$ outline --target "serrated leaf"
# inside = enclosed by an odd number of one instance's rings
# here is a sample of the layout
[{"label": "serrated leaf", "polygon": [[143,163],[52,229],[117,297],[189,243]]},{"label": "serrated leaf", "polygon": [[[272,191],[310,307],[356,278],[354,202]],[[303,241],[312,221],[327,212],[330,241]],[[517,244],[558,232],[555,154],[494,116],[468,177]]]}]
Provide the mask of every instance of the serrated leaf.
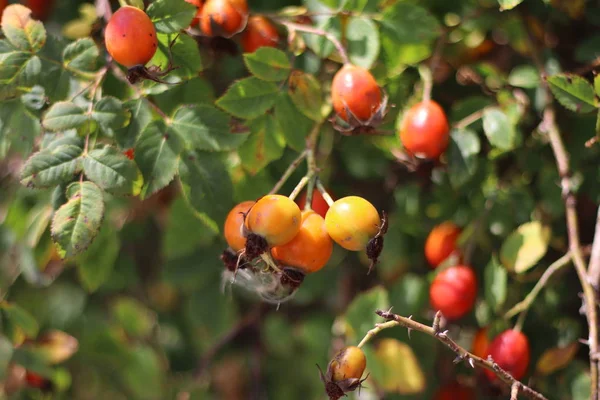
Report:
[{"label": "serrated leaf", "polygon": [[271,162],[282,157],[285,146],[285,140],[276,123],[271,115],[266,115],[255,120],[251,121],[250,128],[251,133],[247,140],[239,147],[238,153],[242,161],[243,166],[250,174],[255,174]]},{"label": "serrated leaf", "polygon": [[131,113],[131,122],[125,127],[115,131],[115,139],[121,148],[130,148],[134,146],[143,129],[152,121],[152,112],[145,97],[126,101],[123,105]]},{"label": "serrated leaf", "polygon": [[521,273],[525,272],[536,265],[539,260],[546,254],[551,234],[550,228],[543,225],[538,221],[534,221],[523,224],[508,236],[502,245],[500,252],[500,259],[504,266],[510,271]]},{"label": "serrated leaf", "polygon": [[34,338],[37,336],[39,329],[38,323],[32,315],[18,305],[13,303],[1,302],[0,308],[10,323],[22,330],[26,337],[30,338]]},{"label": "serrated leaf", "polygon": [[294,71],[290,77],[288,86],[289,88],[288,93],[292,101],[299,111],[312,120],[318,122],[322,121],[324,117],[321,110],[323,102],[323,98],[319,81],[312,75],[305,73],[302,71]]},{"label": "serrated leaf", "polygon": [[89,292],[95,292],[108,279],[114,267],[120,248],[120,240],[115,230],[110,227],[105,223],[95,240],[85,252],[77,258],[78,275],[83,287]]},{"label": "serrated leaf", "polygon": [[577,75],[560,74],[546,78],[549,86],[556,99],[566,108],[572,111],[583,113],[591,112],[598,107],[598,102],[591,84],[584,78]]},{"label": "serrated leaf", "polygon": [[478,163],[477,156],[480,151],[480,139],[476,133],[468,129],[456,129],[451,132],[448,153],[448,162],[449,176],[451,181],[454,186],[460,186],[467,182],[476,172]]},{"label": "serrated leaf", "polygon": [[81,171],[82,167],[81,157],[82,149],[76,146],[70,145],[61,145],[56,147],[43,150],[33,154],[25,164],[21,173],[21,183],[26,186],[32,188],[44,188],[54,186],[73,179],[75,175]]},{"label": "serrated leaf", "polygon": [[117,129],[125,127],[129,123],[131,116],[130,112],[125,108],[121,100],[114,97],[107,96],[104,97],[94,105],[91,117],[101,125],[110,129]]},{"label": "serrated leaf", "polygon": [[504,11],[512,9],[524,1],[522,0],[498,0],[498,2],[500,7],[500,11]]},{"label": "serrated leaf", "polygon": [[249,135],[243,134],[232,133],[230,126],[230,117],[225,113],[209,105],[199,105],[197,106],[183,106],[176,110],[171,123],[170,129],[175,131],[187,142],[194,148],[199,150],[218,151],[224,151],[236,149]]},{"label": "serrated leaf", "polygon": [[171,56],[173,65],[179,67],[164,78],[168,80],[174,76],[184,79],[191,79],[198,76],[198,73],[204,69],[204,63],[201,54],[198,50],[198,43],[191,37],[187,35],[179,35],[171,48],[171,52],[169,55],[169,47],[175,36],[174,34],[162,34],[158,33],[157,37],[159,41],[159,47],[149,64],[158,65],[166,69]]},{"label": "serrated leaf", "polygon": [[509,150],[514,147],[516,135],[516,127],[509,119],[505,113],[499,107],[492,107],[486,109],[483,114],[483,126],[485,134],[491,144],[496,147],[502,150]]},{"label": "serrated leaf", "polygon": [[155,121],[147,126],[142,133],[135,147],[135,161],[142,173],[144,178],[144,183],[141,193],[141,198],[146,198],[166,186],[172,181],[176,174],[180,156],[183,146],[182,140],[177,134],[169,133],[167,128],[162,121]]},{"label": "serrated leaf", "polygon": [[126,195],[138,195],[141,190],[143,182],[141,173],[134,162],[128,158],[121,152],[110,146],[105,146],[104,148],[92,150],[83,158],[83,167],[86,177],[98,185],[102,189],[115,194]]},{"label": "serrated leaf", "polygon": [[188,151],[183,153],[178,168],[183,193],[189,205],[197,212],[201,214],[207,214],[212,220],[217,221],[224,220],[231,207],[231,200],[233,197],[233,186],[228,172],[223,162],[218,155],[206,152],[200,152]]},{"label": "serrated leaf", "polygon": [[352,63],[367,69],[370,69],[378,57],[380,48],[379,32],[377,26],[371,19],[364,17],[351,17],[348,21],[345,32],[346,32],[347,48],[349,58]]},{"label": "serrated leaf", "polygon": [[380,340],[375,349],[375,362],[379,367],[374,370],[373,377],[386,392],[408,395],[421,393],[425,390],[426,380],[418,359],[409,345],[394,339],[386,338]]},{"label": "serrated leaf", "polygon": [[163,33],[177,33],[182,30],[187,28],[197,12],[197,8],[188,2],[183,1],[161,0],[156,0],[150,4],[147,10],[147,14],[151,19],[157,31]]},{"label": "serrated leaf", "polygon": [[63,51],[63,64],[66,69],[77,73],[86,74],[94,72],[98,66],[99,50],[97,46],[91,38],[83,38],[85,39],[80,39],[68,45]]},{"label": "serrated leaf", "polygon": [[57,102],[51,106],[49,110],[43,115],[42,124],[46,129],[53,131],[60,131],[77,128],[87,122],[89,118],[86,114],[85,110],[71,102]]},{"label": "serrated leaf", "polygon": [[3,33],[11,44],[16,48],[23,51],[38,52],[44,46],[46,39],[46,31],[42,22],[35,20],[31,17],[31,10],[21,5],[16,4],[6,7],[2,15],[1,25]]},{"label": "serrated leaf", "polygon": [[239,118],[250,119],[255,118],[262,115],[270,109],[275,103],[279,90],[275,83],[263,81],[255,77],[249,77],[236,82],[229,88],[225,94],[216,101],[216,105],[231,114]]},{"label": "serrated leaf", "polygon": [[288,146],[297,151],[303,151],[306,146],[306,138],[314,126],[314,122],[300,112],[296,107],[287,93],[281,93],[281,94],[275,106],[275,117],[280,129],[284,136]]},{"label": "serrated leaf", "polygon": [[351,341],[359,340],[365,336],[368,331],[374,327],[377,322],[380,322],[381,318],[375,314],[375,310],[380,309],[386,310],[390,307],[389,302],[388,293],[381,285],[362,293],[355,297],[345,313],[344,318],[349,328],[348,336]]},{"label": "serrated leaf", "polygon": [[262,47],[251,53],[247,53],[243,55],[245,64],[250,72],[259,79],[276,82],[284,80],[289,76],[291,69],[291,64],[289,59],[283,51],[270,47]]},{"label": "serrated leaf", "polygon": [[36,111],[42,109],[46,105],[47,99],[45,93],[45,89],[41,86],[37,85],[33,87],[28,91],[21,96],[21,100],[24,105],[31,110]]},{"label": "serrated leaf", "polygon": [[146,337],[151,333],[152,329],[156,323],[156,315],[142,303],[132,298],[127,298],[123,297],[116,300],[112,307],[112,312],[118,324],[123,327],[127,334],[133,337]]},{"label": "serrated leaf", "polygon": [[506,270],[494,256],[487,265],[484,270],[485,294],[486,301],[492,310],[499,311],[506,299],[507,293],[507,280],[508,278]]},{"label": "serrated leaf", "polygon": [[93,183],[88,181],[72,183],[67,189],[67,195],[68,201],[59,208],[55,213],[52,221],[51,234],[58,252],[61,257],[66,258],[79,254],[86,250],[95,238],[101,225],[104,214],[104,202],[101,189]]}]

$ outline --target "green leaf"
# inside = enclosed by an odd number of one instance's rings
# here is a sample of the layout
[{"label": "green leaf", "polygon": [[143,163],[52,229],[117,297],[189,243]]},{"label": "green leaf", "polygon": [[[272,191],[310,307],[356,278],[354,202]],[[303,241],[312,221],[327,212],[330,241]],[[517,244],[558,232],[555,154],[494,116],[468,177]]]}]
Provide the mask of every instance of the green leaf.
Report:
[{"label": "green leaf", "polygon": [[393,6],[386,8],[381,21],[381,36],[382,44],[388,68],[395,69],[407,64],[415,64],[431,56],[433,42],[441,32],[440,25],[435,17],[423,7],[405,2],[397,2]]},{"label": "green leaf", "polygon": [[594,90],[597,96],[600,96],[600,75],[596,75],[594,78]]},{"label": "green leaf", "polygon": [[388,296],[388,292],[382,287],[378,286],[356,296],[348,308],[344,317],[349,329],[348,336],[350,341],[354,341],[362,339],[370,329],[374,327],[376,323],[381,322],[381,318],[374,313],[379,309],[386,310],[390,308]]},{"label": "green leaf", "polygon": [[243,168],[254,175],[271,162],[282,157],[285,146],[285,140],[276,123],[271,115],[266,115],[250,122],[250,127],[251,133],[245,143],[239,148],[238,153],[242,161]]},{"label": "green leaf", "polygon": [[486,109],[483,114],[483,127],[487,138],[492,145],[502,150],[509,150],[514,147],[516,135],[516,127],[509,119],[505,113],[499,107],[492,107]]},{"label": "green leaf", "polygon": [[289,82],[289,88],[288,93],[292,101],[297,108],[303,114],[314,121],[318,122],[322,121],[324,117],[321,111],[323,100],[320,83],[313,75],[305,73],[301,71],[294,71],[290,77]]},{"label": "green leaf", "polygon": [[218,155],[206,152],[196,152],[190,151],[184,153],[181,158],[178,169],[182,188],[185,198],[193,209],[200,214],[206,214],[212,219],[216,221],[223,221],[231,208],[231,200],[233,197],[233,186],[228,171],[221,159]]},{"label": "green leaf", "polygon": [[115,139],[121,148],[129,148],[133,147],[144,128],[152,121],[152,112],[145,97],[126,101],[123,105],[125,109],[129,110],[131,117],[130,123],[125,127],[115,131]]},{"label": "green leaf", "polygon": [[566,108],[572,111],[583,113],[591,112],[598,107],[598,102],[591,84],[584,78],[578,75],[562,74],[547,77],[550,88],[556,99]]},{"label": "green leaf", "polygon": [[42,121],[42,125],[47,129],[51,131],[60,131],[77,128],[87,122],[89,118],[86,114],[85,110],[71,102],[57,102],[51,106],[49,110],[44,115]]},{"label": "green leaf", "polygon": [[135,152],[135,161],[142,173],[144,178],[144,185],[141,192],[142,198],[146,198],[169,184],[175,176],[183,143],[180,137],[176,134],[169,133],[165,124],[161,121],[155,121],[147,126],[144,130],[136,145]]},{"label": "green leaf", "polygon": [[314,122],[312,121],[298,110],[287,93],[281,93],[275,107],[275,116],[276,120],[288,146],[297,151],[303,151],[306,146],[306,138],[314,126]]},{"label": "green leaf", "polygon": [[196,14],[197,8],[191,4],[184,1],[160,0],[156,0],[150,4],[147,10],[147,14],[151,19],[157,31],[163,33],[176,33],[187,28]]},{"label": "green leaf", "polygon": [[33,87],[29,91],[21,95],[21,100],[25,106],[31,110],[37,111],[41,109],[46,105],[47,99],[45,93],[45,89],[41,86],[37,85]]},{"label": "green leaf", "polygon": [[291,64],[289,59],[283,51],[270,47],[261,47],[253,53],[247,53],[243,55],[245,63],[248,69],[253,75],[262,80],[275,82],[284,80],[289,76],[291,69]]},{"label": "green leaf", "polygon": [[83,168],[87,178],[95,183],[102,189],[115,194],[126,195],[138,195],[141,190],[143,182],[141,173],[134,162],[128,158],[121,152],[110,146],[106,146],[102,148],[93,150],[86,155],[83,160]]},{"label": "green leaf", "polygon": [[500,11],[504,11],[512,9],[523,2],[523,0],[498,0],[499,5],[500,7]]},{"label": "green leaf", "polygon": [[416,274],[409,273],[406,274],[392,286],[389,291],[390,303],[394,308],[395,311],[403,315],[418,315],[425,305],[428,304],[429,296],[429,286],[424,278]]},{"label": "green leaf", "polygon": [[376,25],[371,19],[364,17],[351,17],[348,21],[346,28],[347,51],[351,62],[356,65],[360,66],[367,69],[371,68],[378,57],[380,48],[379,32]]},{"label": "green leaf", "polygon": [[99,50],[97,46],[91,38],[83,38],[85,39],[80,39],[68,45],[63,52],[63,62],[64,68],[70,71],[81,74],[88,74],[97,70],[99,58]]},{"label": "green leaf", "polygon": [[225,113],[210,105],[199,105],[197,106],[183,106],[177,109],[173,117],[170,129],[175,131],[188,143],[194,148],[199,150],[218,151],[232,150],[237,148],[243,143],[249,135],[232,133],[230,126],[230,117]]},{"label": "green leaf", "polygon": [[131,117],[130,113],[124,106],[121,100],[114,97],[108,96],[104,97],[94,105],[91,117],[101,125],[110,129],[117,129],[122,128],[128,125]]},{"label": "green leaf", "polygon": [[81,156],[82,152],[82,148],[72,145],[61,145],[50,149],[46,149],[33,154],[27,161],[24,166],[21,173],[21,183],[26,186],[32,188],[47,188],[74,179],[76,174],[80,172],[82,168]]},{"label": "green leaf", "polygon": [[504,266],[510,271],[521,273],[525,272],[536,265],[541,258],[546,254],[551,235],[551,231],[549,227],[543,225],[538,221],[532,221],[524,224],[520,226],[505,239],[500,251],[500,259]]},{"label": "green leaf", "polygon": [[[179,35],[171,48],[172,62],[178,68],[170,73],[164,79],[175,82],[178,79],[171,79],[174,77],[178,77],[182,79],[191,79],[198,76],[198,73],[204,69],[204,63],[201,54],[198,50],[198,43],[191,37],[187,35]],[[155,55],[149,64],[158,65],[165,69],[170,61],[169,47],[176,35],[171,34],[158,34],[159,47]]]},{"label": "green leaf", "polygon": [[28,338],[36,338],[39,331],[39,325],[35,318],[28,312],[17,304],[4,302],[0,304],[0,308],[10,323],[14,326],[20,328]]},{"label": "green leaf", "polygon": [[12,344],[5,335],[0,335],[0,379],[4,381],[6,377],[10,363],[12,359],[14,349]]},{"label": "green leaf", "polygon": [[158,400],[166,398],[163,393],[165,377],[165,373],[162,367],[162,361],[151,347],[145,347],[137,346],[129,349],[127,360],[122,372],[122,377],[128,388],[128,392],[132,393],[132,399],[154,400]]},{"label": "green leaf", "polygon": [[508,79],[508,83],[513,86],[518,87],[530,89],[537,88],[540,84],[540,76],[538,70],[534,67],[530,65],[521,65],[514,68],[510,73]]},{"label": "green leaf", "polygon": [[106,282],[112,272],[120,250],[120,241],[117,232],[106,221],[100,230],[98,235],[94,241],[84,253],[77,257],[77,272],[82,285],[88,292],[94,292]]},{"label": "green leaf", "polygon": [[144,338],[151,334],[152,329],[156,323],[156,316],[147,308],[143,304],[136,300],[131,298],[120,298],[112,305],[112,313],[115,317],[116,321],[121,325],[127,334],[133,337]]},{"label": "green leaf", "polygon": [[274,83],[263,81],[255,77],[250,77],[238,81],[233,84],[224,95],[216,101],[216,105],[238,118],[250,119],[258,117],[266,113],[275,103],[280,89]]},{"label": "green leaf", "polygon": [[471,130],[467,129],[456,129],[451,132],[450,139],[450,143],[448,151],[448,166],[450,179],[454,186],[460,186],[464,184],[474,175],[477,170],[478,163],[477,156],[480,151],[480,140],[477,134]]},{"label": "green leaf", "polygon": [[67,189],[67,196],[69,200],[58,209],[54,215],[51,228],[51,233],[58,252],[62,258],[70,257],[81,253],[87,249],[94,239],[98,232],[104,215],[104,202],[101,189],[93,183],[88,181],[72,183]]},{"label": "green leaf", "polygon": [[39,51],[44,46],[46,39],[46,31],[42,22],[35,20],[31,17],[31,10],[24,6],[15,4],[7,7],[2,14],[2,31],[10,43],[17,49],[34,53]]},{"label": "green leaf", "polygon": [[506,300],[507,294],[507,283],[508,277],[506,269],[502,265],[494,255],[484,270],[484,286],[485,300],[492,310],[498,312]]}]

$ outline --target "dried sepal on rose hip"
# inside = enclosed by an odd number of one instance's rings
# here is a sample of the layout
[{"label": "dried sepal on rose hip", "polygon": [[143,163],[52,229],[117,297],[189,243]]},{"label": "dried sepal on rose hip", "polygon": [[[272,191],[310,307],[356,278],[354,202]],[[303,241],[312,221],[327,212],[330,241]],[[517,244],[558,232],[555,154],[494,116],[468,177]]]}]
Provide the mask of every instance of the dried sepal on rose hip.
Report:
[{"label": "dried sepal on rose hip", "polygon": [[366,365],[366,358],[364,353],[359,347],[353,346],[348,346],[339,351],[329,363],[325,375],[319,367],[319,370],[321,379],[325,386],[326,392],[330,400],[336,400],[347,395],[346,393],[354,391],[362,386],[362,384],[368,377],[362,378]]},{"label": "dried sepal on rose hip", "polygon": [[252,260],[266,252],[269,248],[284,245],[289,242],[296,236],[300,229],[302,221],[301,211],[296,203],[288,197],[281,195],[266,195],[257,201],[251,208],[246,216],[244,225],[245,229],[246,239],[245,254],[248,259]]},{"label": "dried sepal on rose hip", "polygon": [[221,259],[225,266],[228,270],[234,272],[239,268],[244,268],[248,265],[248,261],[244,254],[242,253],[246,245],[246,239],[245,235],[244,222],[246,215],[255,203],[254,201],[245,201],[236,205],[228,214],[225,220],[223,230],[225,239],[229,247],[221,254]]},{"label": "dried sepal on rose hip", "polygon": [[382,92],[374,77],[367,69],[351,64],[346,64],[335,75],[332,82],[331,92],[333,107],[337,117],[332,120],[335,129],[348,135],[377,133],[376,127],[381,124],[387,112],[387,96],[382,96]]},{"label": "dried sepal on rose hip", "polygon": [[[116,62],[128,68],[127,77],[131,83],[136,83],[142,79],[146,79],[161,83],[166,83],[161,78],[176,68],[171,64],[171,56],[168,67],[163,71],[157,66],[144,66],[152,59],[158,48],[158,40],[155,27],[147,14],[141,9],[131,6],[123,6],[112,15],[106,27],[104,36],[107,51]],[[174,42],[174,40],[169,47],[169,52]]]},{"label": "dried sepal on rose hip", "polygon": [[326,229],[332,239],[342,247],[351,251],[366,251],[367,256],[371,261],[369,268],[369,273],[377,262],[383,248],[384,240],[384,236],[388,228],[387,216],[384,211],[381,218],[375,207],[368,201],[362,197],[354,196],[348,196],[338,200],[333,203],[327,212],[325,219]]}]

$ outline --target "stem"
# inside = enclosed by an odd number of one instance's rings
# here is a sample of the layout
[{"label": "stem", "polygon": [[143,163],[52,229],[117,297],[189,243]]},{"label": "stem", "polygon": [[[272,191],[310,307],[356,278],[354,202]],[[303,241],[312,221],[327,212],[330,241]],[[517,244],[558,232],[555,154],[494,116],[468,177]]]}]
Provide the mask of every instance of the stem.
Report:
[{"label": "stem", "polygon": [[[91,116],[97,92],[108,71],[109,67],[106,66],[99,70],[93,83],[90,89],[90,103],[88,107],[88,115]],[[85,142],[83,152],[85,154],[87,154],[89,147],[89,140],[91,132],[88,131],[85,138]]]},{"label": "stem", "polygon": [[295,199],[298,195],[304,188],[307,184],[309,180],[309,176],[304,176],[299,182],[292,192],[289,196],[290,200],[295,200]]},{"label": "stem", "polygon": [[328,193],[320,180],[317,180],[316,184],[317,188],[328,205],[328,206],[332,206],[334,202],[334,201],[330,194]]},{"label": "stem", "polygon": [[490,106],[481,109],[465,117],[459,121],[454,124],[454,128],[459,129],[463,129],[474,123],[482,118],[486,110],[490,108]]},{"label": "stem", "polygon": [[348,55],[346,50],[339,40],[332,34],[324,30],[305,25],[289,22],[284,20],[278,19],[277,21],[284,26],[291,32],[295,31],[308,33],[317,35],[322,36],[329,40],[336,48],[344,64],[349,64],[350,62]]},{"label": "stem", "polygon": [[278,192],[287,180],[295,171],[306,157],[308,152],[305,150],[292,162],[278,181],[271,190],[268,194],[274,194]]},{"label": "stem", "polygon": [[511,400],[518,400],[518,396],[520,388],[520,384],[518,382],[514,382],[511,388]]},{"label": "stem", "polygon": [[588,270],[589,279],[592,285],[598,290],[600,283],[600,207],[598,208],[597,219],[595,229],[595,233],[593,241],[589,265]]},{"label": "stem", "polygon": [[423,82],[423,102],[429,102],[431,99],[431,94],[433,86],[433,81],[432,70],[428,67],[423,64],[421,64],[418,69],[421,79]]},{"label": "stem", "polygon": [[388,321],[388,322],[376,324],[374,328],[368,331],[364,338],[361,341],[356,347],[361,348],[366,344],[381,331],[390,328],[395,327],[399,325],[396,321]]},{"label": "stem", "polygon": [[[385,324],[385,329],[394,326],[401,326],[406,328],[424,333],[436,339],[458,355],[455,361],[464,361],[473,368],[476,366],[493,372],[500,380],[504,382],[512,388],[515,384],[519,384],[519,389],[523,395],[531,399],[538,400],[548,400],[545,396],[520,382],[517,380],[489,357],[487,360],[479,357],[469,352],[458,344],[448,336],[447,331],[440,331],[439,326],[435,321],[439,321],[441,312],[437,313],[434,322],[435,328],[415,321],[410,318],[405,317],[385,311],[377,310],[376,314],[393,323],[391,324]],[[373,329],[376,330],[375,334],[383,329]],[[367,341],[375,335],[372,333]]]},{"label": "stem", "polygon": [[312,206],[313,196],[314,193],[316,180],[318,179],[317,175],[313,172],[311,177],[309,179],[307,187],[307,194],[305,203],[304,207],[304,211],[312,210]]},{"label": "stem", "polygon": [[568,252],[549,266],[543,274],[529,294],[520,302],[514,306],[505,314],[504,318],[509,319],[520,313],[524,316],[535,300],[537,296],[545,286],[553,275],[555,273],[570,263],[572,258],[570,253]]}]

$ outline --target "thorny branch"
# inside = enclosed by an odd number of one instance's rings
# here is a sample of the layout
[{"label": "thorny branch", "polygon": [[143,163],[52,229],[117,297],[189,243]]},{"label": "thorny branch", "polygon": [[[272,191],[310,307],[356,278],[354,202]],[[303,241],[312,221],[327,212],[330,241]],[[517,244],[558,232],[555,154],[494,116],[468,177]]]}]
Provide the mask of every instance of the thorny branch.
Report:
[{"label": "thorny branch", "polygon": [[595,229],[595,234],[593,242],[592,247],[588,271],[589,278],[591,283],[597,291],[600,289],[600,208],[599,206],[597,217]]},{"label": "thorny branch", "polygon": [[[584,305],[589,331],[588,341],[590,350],[591,400],[598,400],[599,367],[598,322],[595,291],[590,280],[580,241],[576,206],[577,200],[574,192],[569,160],[569,155],[565,147],[556,119],[555,110],[550,100],[544,110],[539,130],[547,135],[554,154],[560,179],[560,185],[565,206],[569,249],[583,291]],[[529,26],[525,23],[529,45],[534,63],[543,79],[547,74],[543,61],[540,56],[535,37],[529,30]],[[541,80],[548,99],[552,99],[552,94],[545,79]],[[596,236],[600,235],[597,230]]]},{"label": "thorny branch", "polygon": [[346,50],[339,40],[332,34],[324,30],[300,24],[290,22],[283,20],[278,20],[278,22],[286,27],[291,33],[296,32],[303,32],[320,36],[324,37],[330,41],[336,48],[344,64],[348,64],[350,63],[348,55]]},{"label": "thorny branch", "polygon": [[359,347],[375,335],[381,330],[397,326],[401,326],[407,328],[411,332],[412,330],[424,333],[436,339],[445,345],[457,355],[454,363],[465,362],[473,368],[478,367],[491,371],[502,381],[512,388],[511,399],[516,398],[515,391],[522,394],[531,399],[538,400],[548,400],[545,396],[519,381],[502,368],[489,357],[486,359],[481,358],[471,353],[456,343],[453,339],[448,336],[448,332],[441,330],[440,325],[441,313],[437,312],[432,326],[426,325],[413,320],[411,317],[404,317],[387,311],[377,310],[376,314],[389,321],[378,325],[365,336]]}]

